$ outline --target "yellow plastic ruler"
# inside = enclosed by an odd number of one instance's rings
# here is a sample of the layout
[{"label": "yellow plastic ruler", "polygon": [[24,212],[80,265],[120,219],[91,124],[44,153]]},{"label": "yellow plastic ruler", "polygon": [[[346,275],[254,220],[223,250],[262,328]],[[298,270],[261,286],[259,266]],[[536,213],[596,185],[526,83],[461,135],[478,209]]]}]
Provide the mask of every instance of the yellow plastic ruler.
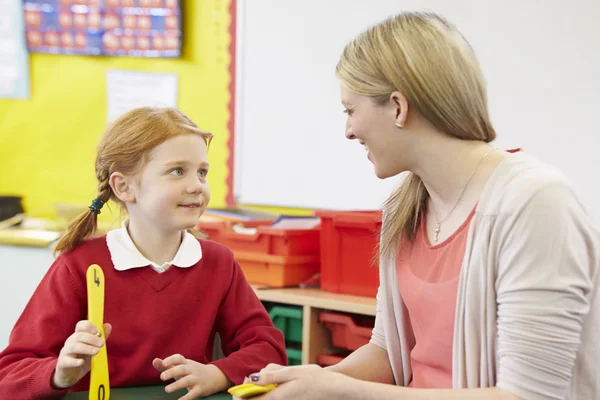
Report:
[{"label": "yellow plastic ruler", "polygon": [[110,388],[108,364],[106,345],[106,338],[103,325],[104,313],[105,281],[104,275],[100,266],[93,264],[88,268],[86,276],[87,285],[88,307],[88,319],[100,330],[101,336],[105,341],[105,345],[101,347],[98,353],[92,357],[91,364],[91,370],[89,394],[89,400],[109,400],[110,396]]}]

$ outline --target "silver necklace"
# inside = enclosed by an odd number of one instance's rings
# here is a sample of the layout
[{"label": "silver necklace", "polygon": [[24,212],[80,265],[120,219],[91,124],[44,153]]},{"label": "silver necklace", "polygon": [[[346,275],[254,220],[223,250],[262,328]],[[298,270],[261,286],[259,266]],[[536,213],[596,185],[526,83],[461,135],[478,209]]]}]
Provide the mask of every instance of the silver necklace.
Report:
[{"label": "silver necklace", "polygon": [[459,196],[454,205],[448,214],[441,220],[438,219],[438,215],[434,205],[433,201],[431,201],[431,205],[432,205],[436,220],[436,227],[434,231],[434,241],[437,242],[441,228],[441,224],[445,222],[449,217],[452,213],[462,198],[470,182],[487,156],[492,152],[488,151],[480,160],[477,166],[468,179],[463,188]]}]

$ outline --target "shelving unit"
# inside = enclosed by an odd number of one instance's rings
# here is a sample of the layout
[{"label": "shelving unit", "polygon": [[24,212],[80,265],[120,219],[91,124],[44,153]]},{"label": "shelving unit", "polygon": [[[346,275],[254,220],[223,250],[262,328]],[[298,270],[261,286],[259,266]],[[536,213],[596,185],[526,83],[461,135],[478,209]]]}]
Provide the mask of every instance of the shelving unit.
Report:
[{"label": "shelving unit", "polygon": [[333,350],[330,333],[324,325],[319,322],[319,313],[324,310],[337,311],[370,316],[376,316],[376,299],[374,298],[356,296],[326,292],[316,288],[267,288],[255,285],[254,290],[260,300],[288,305],[303,306],[302,355],[302,364],[315,364],[319,354],[328,353]]}]

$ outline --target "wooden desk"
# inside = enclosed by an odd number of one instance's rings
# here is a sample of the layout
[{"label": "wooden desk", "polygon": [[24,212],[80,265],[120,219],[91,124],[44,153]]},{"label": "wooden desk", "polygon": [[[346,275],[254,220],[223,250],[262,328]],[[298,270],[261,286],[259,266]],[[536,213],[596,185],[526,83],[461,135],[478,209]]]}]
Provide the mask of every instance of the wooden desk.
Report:
[{"label": "wooden desk", "polygon": [[[186,394],[186,391],[180,391],[173,393],[167,393],[163,390],[165,386],[157,386],[140,387],[122,388],[111,388],[110,393],[110,400],[136,400],[140,399],[149,400],[175,400]],[[78,392],[74,393],[71,393],[64,397],[63,400],[88,400],[88,392]],[[211,400],[230,400],[232,399],[231,395],[224,393],[220,393],[204,398]]]}]

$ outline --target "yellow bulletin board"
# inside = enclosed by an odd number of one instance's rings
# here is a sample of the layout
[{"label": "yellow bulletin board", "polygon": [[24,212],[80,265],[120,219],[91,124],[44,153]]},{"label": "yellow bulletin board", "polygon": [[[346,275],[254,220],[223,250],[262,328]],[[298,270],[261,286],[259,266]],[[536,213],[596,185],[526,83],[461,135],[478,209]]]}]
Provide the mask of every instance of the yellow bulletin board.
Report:
[{"label": "yellow bulletin board", "polygon": [[[225,206],[230,179],[228,142],[233,125],[230,120],[230,71],[232,35],[231,23],[235,0],[182,0],[183,41],[181,59],[163,59],[35,54],[31,54],[31,98],[27,100],[0,100],[0,195],[23,195],[25,211],[34,217],[55,217],[55,203],[88,205],[97,193],[94,166],[97,144],[106,124],[106,71],[112,69],[138,71],[175,73],[178,77],[178,107],[202,128],[212,132],[215,136],[210,149],[209,158],[211,165],[210,185],[212,194],[211,207]],[[112,206],[113,213],[104,212],[100,215],[104,220],[116,218],[118,211]]]}]

